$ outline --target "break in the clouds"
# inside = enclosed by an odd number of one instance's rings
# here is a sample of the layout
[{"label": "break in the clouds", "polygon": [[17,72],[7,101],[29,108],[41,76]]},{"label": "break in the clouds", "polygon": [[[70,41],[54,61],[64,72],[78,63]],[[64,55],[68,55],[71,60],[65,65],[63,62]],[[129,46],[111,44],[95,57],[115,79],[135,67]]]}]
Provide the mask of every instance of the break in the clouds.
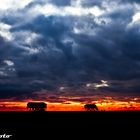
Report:
[{"label": "break in the clouds", "polygon": [[84,97],[89,94],[102,94],[114,93],[117,95],[139,95],[140,91],[139,82],[140,84],[140,4],[138,0],[93,0],[21,0],[6,0],[1,2],[0,7],[0,98],[9,97],[15,97],[20,96],[26,98],[31,97],[41,91],[46,91],[46,95],[51,92],[56,95],[67,94],[71,94],[70,91],[77,91],[71,95],[77,94]]}]

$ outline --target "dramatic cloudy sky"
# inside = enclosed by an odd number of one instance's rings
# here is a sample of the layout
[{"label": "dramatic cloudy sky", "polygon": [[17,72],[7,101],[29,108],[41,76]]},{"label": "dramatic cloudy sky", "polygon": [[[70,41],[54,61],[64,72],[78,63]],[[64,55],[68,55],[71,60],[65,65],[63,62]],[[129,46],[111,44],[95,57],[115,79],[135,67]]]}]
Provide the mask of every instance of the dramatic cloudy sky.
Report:
[{"label": "dramatic cloudy sky", "polygon": [[52,94],[51,98],[57,98],[54,96],[67,95],[79,95],[85,97],[92,94],[108,94],[112,93],[119,96],[123,95],[127,96],[140,94],[140,0],[20,0],[0,0],[0,80],[0,98],[9,98],[13,97],[22,98],[34,97],[35,96],[44,98]]}]

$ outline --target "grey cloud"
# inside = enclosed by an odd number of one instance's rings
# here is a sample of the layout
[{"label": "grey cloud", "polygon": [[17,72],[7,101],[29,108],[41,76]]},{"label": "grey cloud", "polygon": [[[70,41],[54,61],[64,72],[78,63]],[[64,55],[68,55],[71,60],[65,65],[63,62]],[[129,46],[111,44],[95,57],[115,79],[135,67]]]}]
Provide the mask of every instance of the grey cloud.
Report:
[{"label": "grey cloud", "polygon": [[138,0],[125,0],[125,2],[134,3],[140,3],[140,1]]},{"label": "grey cloud", "polygon": [[81,0],[81,2],[82,6],[87,7],[97,6],[101,6],[102,2],[102,0],[93,0],[95,1],[91,0]]},{"label": "grey cloud", "polygon": [[49,2],[58,6],[69,6],[71,4],[71,0],[58,0],[60,1],[56,0],[49,0]]},{"label": "grey cloud", "polygon": [[[94,17],[90,15],[84,16],[50,16],[38,15],[27,22],[23,22],[22,24],[18,24],[20,19],[24,17],[23,10],[28,9],[37,4],[43,5],[45,1],[41,1],[41,3],[35,2],[22,9],[19,18],[16,17],[9,14],[5,17],[1,16],[4,22],[13,25],[10,31],[15,38],[13,41],[7,41],[1,37],[0,40],[0,60],[10,59],[14,62],[15,72],[15,76],[8,78],[8,77],[3,80],[0,80],[0,91],[4,93],[7,96],[18,96],[18,94],[30,97],[33,93],[42,89],[45,89],[52,92],[59,92],[57,88],[64,84],[69,87],[75,93],[68,92],[68,94],[77,94],[84,97],[85,95],[100,92],[96,90],[92,90],[88,93],[88,90],[82,86],[89,82],[93,83],[102,79],[106,79],[107,81],[116,80],[116,84],[112,84],[108,87],[99,89],[102,94],[114,92],[119,95],[125,93],[130,95],[135,93],[138,94],[140,90],[137,83],[140,77],[140,56],[139,40],[140,34],[138,25],[134,25],[130,29],[128,26],[132,19],[135,10],[133,6],[127,7],[122,10],[118,9],[118,10],[108,12],[98,17]],[[40,36],[32,40],[30,44],[25,41],[25,37],[20,34],[24,32],[28,32],[35,33]],[[83,2],[83,6],[88,6],[95,5],[99,6],[103,3],[100,1],[87,1]],[[70,1],[49,1],[58,6],[65,6],[70,4]],[[35,49],[38,51],[32,54],[27,51],[31,49]],[[74,28],[78,28],[81,32],[77,33],[74,32]],[[130,80],[135,81],[128,86]],[[104,19],[111,20],[107,23]],[[96,22],[99,20],[103,21],[100,23]],[[5,68],[1,64],[0,68]],[[56,98],[51,98],[51,100],[55,100]],[[0,96],[5,97],[2,93]],[[40,81],[42,82],[35,82]]]}]

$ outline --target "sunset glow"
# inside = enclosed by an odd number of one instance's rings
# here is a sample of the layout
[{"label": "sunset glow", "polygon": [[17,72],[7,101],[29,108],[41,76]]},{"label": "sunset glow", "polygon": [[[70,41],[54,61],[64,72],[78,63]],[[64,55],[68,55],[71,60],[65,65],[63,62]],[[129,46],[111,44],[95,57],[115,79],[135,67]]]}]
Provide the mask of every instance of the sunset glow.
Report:
[{"label": "sunset glow", "polygon": [[[139,98],[133,98],[130,100],[129,98],[129,101],[125,101],[113,100],[112,97],[106,97],[106,99],[97,101],[90,102],[96,104],[100,112],[101,111],[121,111],[136,110],[140,110],[140,105]],[[85,111],[84,106],[87,103],[85,102],[76,102],[67,100],[67,101],[61,103],[59,102],[52,102],[42,101],[45,102],[47,104],[47,108],[46,111]],[[28,101],[24,101],[6,102],[8,101],[2,102],[1,100],[0,105],[0,111],[28,111],[26,107],[28,102],[34,100],[26,100]],[[41,101],[33,101],[36,102],[43,102]]]}]

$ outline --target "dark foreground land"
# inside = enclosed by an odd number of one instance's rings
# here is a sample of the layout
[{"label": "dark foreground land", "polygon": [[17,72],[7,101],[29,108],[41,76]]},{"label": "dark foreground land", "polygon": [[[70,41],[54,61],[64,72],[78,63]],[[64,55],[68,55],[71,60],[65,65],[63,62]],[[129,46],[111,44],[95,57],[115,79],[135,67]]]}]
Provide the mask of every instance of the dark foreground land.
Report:
[{"label": "dark foreground land", "polygon": [[118,114],[127,114],[134,113],[132,114],[140,113],[140,110],[134,110],[130,111],[0,111],[0,115],[12,115],[10,116],[17,115],[28,115],[26,116],[31,115],[39,114],[50,115],[77,115],[82,114],[80,115],[89,114],[95,114],[93,115],[100,114],[100,115],[107,114],[113,114],[111,115]]},{"label": "dark foreground land", "polygon": [[78,119],[82,119],[88,121],[88,119],[93,118],[101,119],[102,120],[106,118],[107,119],[111,118],[112,116],[115,119],[114,117],[123,118],[132,116],[131,120],[134,116],[139,117],[140,117],[140,111],[0,111],[0,119],[5,121],[6,120],[11,122],[12,120],[17,122],[18,120],[23,121],[32,122],[34,119],[36,122],[41,121],[44,119],[48,119],[52,120],[53,118],[53,121],[58,120],[58,117],[61,121],[61,119],[65,119],[67,117],[69,119],[74,119],[72,118]]},{"label": "dark foreground land", "polygon": [[[140,125],[140,111],[66,111],[54,111],[36,112],[32,112],[28,111],[20,112],[13,111],[11,112],[0,112],[0,133],[5,133],[12,134],[12,138],[16,140],[25,139],[40,139],[38,140],[47,139],[54,139],[54,140],[63,139],[67,140],[68,139],[75,139],[75,135],[79,140],[79,137],[83,137],[83,135],[86,135],[86,137],[91,137],[102,136],[101,134],[102,132],[106,132],[107,136],[110,134],[110,130],[111,131],[115,132],[117,136],[120,130],[123,134],[126,128],[130,130],[135,128]],[[97,135],[97,133],[100,133],[100,135]],[[132,127],[130,126],[133,125]],[[56,138],[57,135],[57,139]]]},{"label": "dark foreground land", "polygon": [[0,117],[5,117],[2,119],[4,119],[11,117],[11,118],[13,117],[18,119],[20,117],[30,118],[43,117],[41,118],[48,117],[61,117],[59,116],[64,117],[68,116],[75,117],[79,117],[79,115],[82,117],[94,117],[98,116],[98,117],[102,116],[106,117],[106,116],[110,117],[108,116],[116,116],[116,115],[124,117],[121,115],[140,115],[140,111],[0,111]]},{"label": "dark foreground land", "polygon": [[106,117],[104,116],[114,116],[119,115],[117,116],[126,115],[140,115],[140,111],[0,111],[0,117],[5,117],[2,119],[10,118],[8,117],[12,118],[13,117],[18,119],[20,117],[26,117],[22,119],[29,118],[43,117],[41,118],[48,117],[61,117],[59,116],[64,117],[68,116],[75,117],[79,117],[79,115],[82,117],[88,116],[87,117],[91,116],[89,117],[94,117],[98,116],[98,117],[102,116]]},{"label": "dark foreground land", "polygon": [[12,127],[13,123],[15,126],[29,124],[35,125],[36,124],[47,124],[48,127],[49,123],[54,124],[59,124],[59,125],[64,122],[67,124],[71,124],[70,125],[75,122],[78,123],[92,123],[96,124],[97,122],[99,123],[103,123],[110,122],[110,121],[114,123],[117,121],[129,122],[130,124],[131,120],[133,122],[138,119],[138,122],[140,122],[140,111],[41,111],[43,112],[35,111],[9,111],[7,112],[0,112],[0,119],[1,125],[4,124],[4,125],[9,124],[7,125],[11,124]]}]

